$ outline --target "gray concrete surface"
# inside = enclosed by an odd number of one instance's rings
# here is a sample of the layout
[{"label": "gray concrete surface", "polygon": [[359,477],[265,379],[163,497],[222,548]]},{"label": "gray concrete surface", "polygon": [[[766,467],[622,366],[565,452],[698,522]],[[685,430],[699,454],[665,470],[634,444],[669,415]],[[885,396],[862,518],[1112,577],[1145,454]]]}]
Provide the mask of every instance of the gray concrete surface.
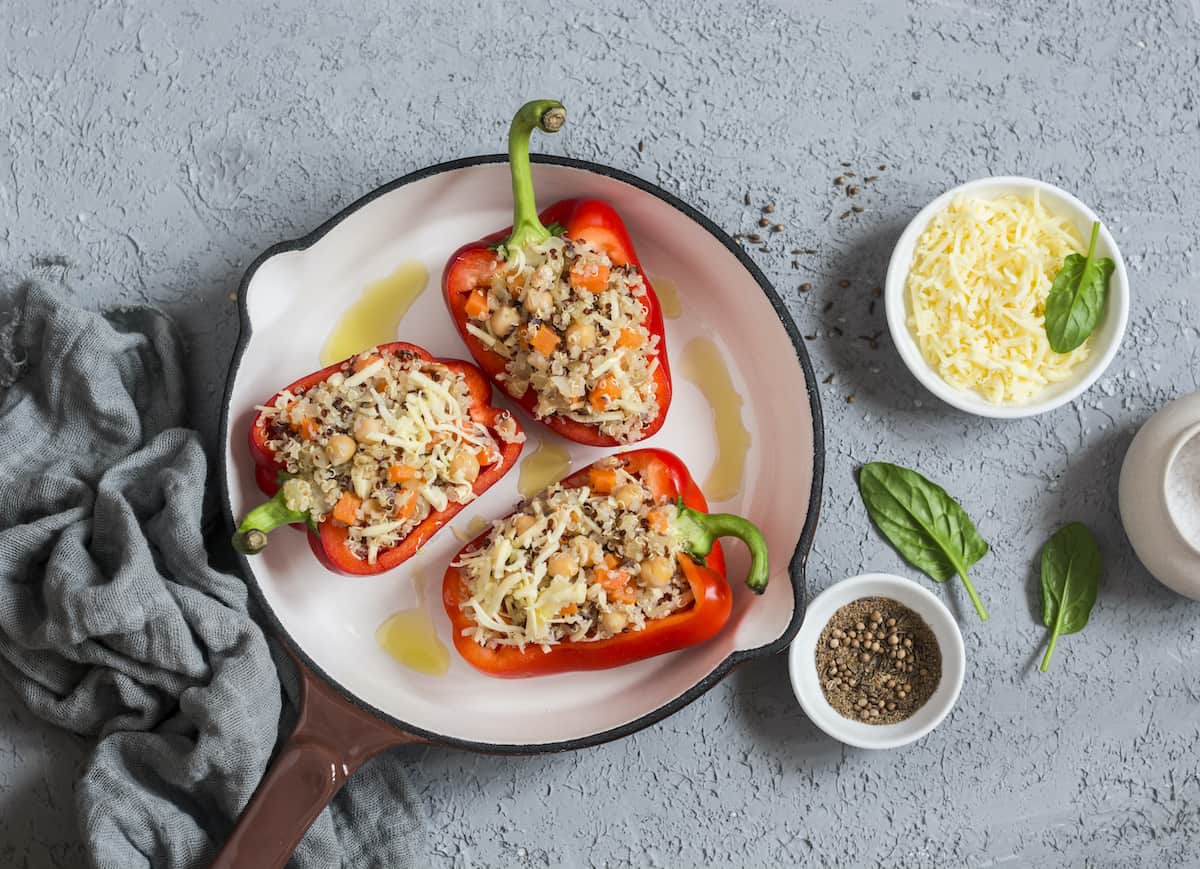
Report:
[{"label": "gray concrete surface", "polygon": [[[432,809],[435,866],[1185,865],[1199,860],[1200,607],[1160,588],[1133,557],[1116,516],[1116,471],[1136,427],[1166,400],[1200,387],[1196,249],[1200,81],[1200,2],[1180,0],[1058,2],[895,0],[790,3],[592,2],[574,10],[562,3],[319,4],[298,0],[137,3],[6,0],[0,20],[0,260],[6,272],[60,279],[85,303],[156,302],[179,317],[189,338],[197,424],[211,440],[236,317],[229,295],[245,266],[266,245],[301,234],[379,183],[433,161],[498,150],[508,113],[526,97],[561,95],[577,119],[569,135],[540,142],[547,149],[616,165],[674,190],[730,230],[754,230],[758,203],[775,202],[787,236],[752,254],[778,286],[805,335],[823,386],[829,441],[825,509],[809,571],[813,590],[869,567],[911,574],[871,531],[854,489],[854,466],[878,457],[915,465],[959,491],[994,550],[972,573],[994,618],[981,625],[955,587],[940,590],[957,605],[970,657],[966,686],[953,716],[931,736],[907,750],[873,755],[828,741],[795,708],[781,658],[748,666],[670,721],[618,743],[581,753],[529,758],[481,757],[429,749],[402,754]],[[949,185],[978,175],[1029,173],[1074,190],[1110,224],[1128,259],[1134,299],[1129,337],[1106,379],[1072,406],[1034,420],[989,423],[940,406],[907,375],[885,337],[877,351],[856,337],[886,328],[871,300],[896,236],[915,210]],[[69,867],[83,864],[72,811],[72,778],[88,749],[87,741],[44,728],[0,689],[0,865]],[[1049,675],[1032,670],[1040,644],[1034,559],[1048,533],[1068,519],[1086,520],[1101,538],[1107,570],[1088,630],[1063,640]],[[860,197],[865,212],[839,220],[847,205],[831,183],[843,165],[879,177]],[[791,247],[816,249],[792,267]]]}]

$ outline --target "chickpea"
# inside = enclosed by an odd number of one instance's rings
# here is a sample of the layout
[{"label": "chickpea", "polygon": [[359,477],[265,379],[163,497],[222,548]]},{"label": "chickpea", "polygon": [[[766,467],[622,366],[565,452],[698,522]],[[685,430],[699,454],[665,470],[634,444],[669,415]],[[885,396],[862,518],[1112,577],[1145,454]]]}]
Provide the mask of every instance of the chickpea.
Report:
[{"label": "chickpea", "polygon": [[595,565],[603,562],[603,549],[600,545],[590,538],[581,535],[576,537],[574,542],[580,556],[581,562],[588,565]]},{"label": "chickpea", "polygon": [[350,460],[355,454],[357,450],[357,445],[354,439],[344,434],[336,434],[330,438],[326,448],[326,453],[332,465],[340,465]]},{"label": "chickpea", "polygon": [[640,486],[633,484],[625,484],[616,488],[613,493],[613,497],[622,508],[629,510],[637,510],[641,506],[643,499],[643,491]]},{"label": "chickpea", "polygon": [[549,558],[547,564],[548,573],[552,576],[569,578],[575,575],[579,570],[579,560],[572,555],[560,553]]},{"label": "chickpea", "polygon": [[649,559],[642,563],[640,574],[644,583],[649,586],[659,588],[666,586],[674,575],[674,565],[668,557],[657,556]]},{"label": "chickpea", "polygon": [[520,322],[519,314],[514,307],[506,305],[499,308],[491,317],[491,327],[494,334],[501,338],[506,338]]},{"label": "chickpea", "polygon": [[517,535],[523,534],[531,528],[537,521],[536,517],[528,514],[523,514],[516,517],[514,521],[514,525]]},{"label": "chickpea", "polygon": [[473,483],[479,475],[480,469],[479,461],[475,454],[467,450],[458,450],[450,460],[448,470],[450,479],[456,482]]},{"label": "chickpea", "polygon": [[526,292],[523,302],[524,306],[533,316],[544,319],[549,316],[553,308],[553,298],[550,292],[546,290],[531,289]]},{"label": "chickpea", "polygon": [[382,433],[382,422],[377,418],[359,415],[355,418],[353,430],[354,438],[359,444],[373,443],[371,436]]},{"label": "chickpea", "polygon": [[623,613],[614,611],[614,612],[603,613],[600,618],[600,622],[603,629],[608,632],[614,634],[619,634],[624,630],[628,622],[627,616]]},{"label": "chickpea", "polygon": [[576,320],[566,329],[566,341],[569,348],[576,349],[585,349],[595,345],[596,333],[594,326],[587,322]]}]

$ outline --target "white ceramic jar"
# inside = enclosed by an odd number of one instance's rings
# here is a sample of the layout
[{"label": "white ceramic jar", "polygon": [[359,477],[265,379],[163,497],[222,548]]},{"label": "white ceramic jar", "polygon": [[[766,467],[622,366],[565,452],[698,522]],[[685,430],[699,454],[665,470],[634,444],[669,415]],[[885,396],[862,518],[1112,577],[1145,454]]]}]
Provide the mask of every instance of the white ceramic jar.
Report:
[{"label": "white ceramic jar", "polygon": [[1187,597],[1200,600],[1200,396],[1199,392],[1171,401],[1147,421],[1132,441],[1122,467],[1119,484],[1119,504],[1122,521],[1133,548],[1148,571],[1166,586]]}]

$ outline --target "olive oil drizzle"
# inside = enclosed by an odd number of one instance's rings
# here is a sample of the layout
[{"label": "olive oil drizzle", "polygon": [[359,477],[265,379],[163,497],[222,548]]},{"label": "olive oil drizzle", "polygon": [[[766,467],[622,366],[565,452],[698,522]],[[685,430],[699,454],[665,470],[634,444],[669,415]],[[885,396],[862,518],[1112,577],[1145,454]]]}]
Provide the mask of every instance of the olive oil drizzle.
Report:
[{"label": "olive oil drizzle", "polygon": [[698,386],[712,408],[714,432],[717,446],[717,456],[702,488],[711,501],[724,501],[734,498],[741,488],[744,473],[746,456],[753,440],[742,419],[743,398],[736,391],[721,352],[711,339],[699,336],[688,343],[680,358],[680,371],[685,378]]},{"label": "olive oil drizzle", "polygon": [[416,261],[410,261],[402,264],[386,277],[369,284],[338,320],[321,350],[320,361],[322,365],[331,365],[369,348],[396,340],[399,324],[411,306],[425,290],[429,281],[429,273],[424,264]]}]

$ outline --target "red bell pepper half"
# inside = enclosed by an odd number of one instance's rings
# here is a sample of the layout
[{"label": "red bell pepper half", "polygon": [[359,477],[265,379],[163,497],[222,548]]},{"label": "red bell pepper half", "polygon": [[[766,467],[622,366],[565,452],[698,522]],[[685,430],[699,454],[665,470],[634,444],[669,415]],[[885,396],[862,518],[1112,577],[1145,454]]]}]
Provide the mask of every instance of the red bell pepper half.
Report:
[{"label": "red bell pepper half", "polygon": [[[687,609],[647,622],[642,630],[631,630],[600,640],[575,642],[561,641],[545,652],[540,645],[485,647],[465,633],[476,625],[462,604],[471,596],[466,575],[454,564],[466,553],[482,547],[490,531],[483,533],[461,550],[443,576],[443,605],[452,625],[454,643],[461,656],[476,669],[495,677],[526,677],[570,671],[612,668],[698,644],[712,638],[729,620],[733,597],[726,577],[724,556],[716,538],[727,536],[739,537],[749,547],[751,563],[746,583],[757,595],[765,590],[768,578],[767,542],[757,528],[746,519],[728,514],[708,514],[705,498],[680,458],[661,449],[640,449],[617,454],[629,472],[641,475],[658,503],[676,503],[675,530],[679,533],[688,554],[679,554],[679,563],[695,600]],[[561,481],[564,487],[589,486],[591,465]]]},{"label": "red bell pepper half", "polygon": [[[350,575],[374,575],[395,567],[413,556],[433,536],[466,505],[450,502],[444,510],[432,512],[393,547],[380,551],[374,564],[355,555],[348,546],[348,527],[331,516],[318,524],[311,522],[308,513],[289,510],[283,502],[280,480],[286,469],[270,448],[266,414],[259,413],[252,422],[248,437],[258,487],[272,499],[249,511],[233,537],[233,547],[245,555],[257,554],[267,546],[267,533],[283,525],[308,526],[310,547],[317,557],[329,570]],[[478,497],[502,477],[516,464],[523,443],[506,443],[495,433],[495,426],[504,411],[491,404],[492,392],[489,384],[478,368],[466,361],[436,358],[420,347],[403,341],[379,345],[379,350],[397,356],[414,356],[428,362],[435,362],[463,375],[471,396],[470,417],[492,431],[500,450],[500,461],[481,469],[472,489]],[[283,389],[296,395],[327,379],[350,360],[343,360],[298,380]],[[264,404],[273,406],[279,392]]]},{"label": "red bell pepper half", "polygon": [[[473,292],[486,284],[505,259],[505,252],[544,241],[553,233],[592,243],[618,266],[633,265],[642,276],[645,286],[646,329],[658,339],[658,365],[654,373],[658,415],[643,428],[637,440],[648,438],[662,428],[670,403],[672,391],[661,305],[640,263],[622,219],[610,205],[597,199],[567,199],[550,206],[539,215],[536,208],[529,157],[529,139],[534,128],[556,133],[565,121],[565,111],[559,101],[541,100],[525,104],[513,119],[508,138],[514,202],[514,225],[461,248],[451,256],[443,275],[444,298],[453,319],[474,360],[502,391],[508,392],[504,381],[497,377],[505,372],[506,360],[468,331],[467,304]],[[616,446],[621,442],[599,432],[597,425],[576,421],[557,413],[538,420],[556,433],[578,443],[597,446]],[[511,397],[533,417],[537,396],[531,387],[520,397]]]}]

